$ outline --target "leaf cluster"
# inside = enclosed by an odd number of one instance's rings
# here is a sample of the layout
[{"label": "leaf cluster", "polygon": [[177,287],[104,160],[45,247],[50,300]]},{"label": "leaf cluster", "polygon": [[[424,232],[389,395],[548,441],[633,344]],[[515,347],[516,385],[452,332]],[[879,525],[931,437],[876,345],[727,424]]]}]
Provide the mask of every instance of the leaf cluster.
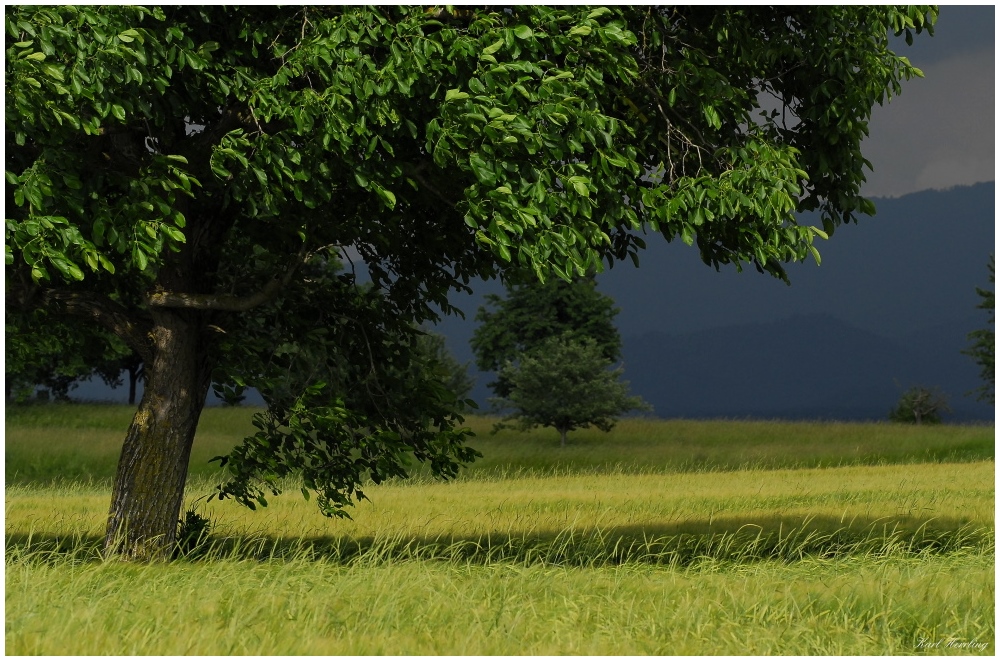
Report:
[{"label": "leaf cluster", "polygon": [[56,400],[65,400],[78,382],[96,376],[112,388],[122,384],[120,374],[125,366],[136,359],[134,352],[117,337],[100,329],[81,329],[41,310],[36,309],[28,312],[8,311],[5,321],[5,379],[8,395],[21,402],[33,394],[37,386],[43,386]]}]

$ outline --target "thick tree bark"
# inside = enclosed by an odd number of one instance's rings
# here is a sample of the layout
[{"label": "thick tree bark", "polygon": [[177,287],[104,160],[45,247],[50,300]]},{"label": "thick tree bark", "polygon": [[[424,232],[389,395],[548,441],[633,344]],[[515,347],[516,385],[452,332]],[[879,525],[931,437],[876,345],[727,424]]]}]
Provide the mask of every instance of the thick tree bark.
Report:
[{"label": "thick tree bark", "polygon": [[147,383],[136,413],[125,439],[115,478],[105,540],[105,552],[136,560],[159,560],[168,558],[173,547],[188,469],[191,446],[210,382],[210,372],[195,312],[166,310],[156,312],[152,337],[154,345],[153,360],[147,364]]}]

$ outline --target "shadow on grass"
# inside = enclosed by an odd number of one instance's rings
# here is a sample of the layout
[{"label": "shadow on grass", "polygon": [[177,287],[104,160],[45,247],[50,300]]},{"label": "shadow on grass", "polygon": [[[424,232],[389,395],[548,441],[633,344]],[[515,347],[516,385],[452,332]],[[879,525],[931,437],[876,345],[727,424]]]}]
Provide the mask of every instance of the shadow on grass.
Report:
[{"label": "shadow on grass", "polygon": [[[843,520],[834,517],[739,519],[716,518],[710,521],[690,521],[658,526],[622,526],[605,529],[529,530],[499,531],[476,535],[354,537],[338,536],[284,538],[250,533],[230,536],[211,536],[182,560],[186,562],[226,561],[323,561],[346,565],[372,565],[411,560],[431,560],[484,565],[503,563],[588,567],[630,564],[684,567],[710,562],[741,563],[847,558],[895,558],[962,553],[990,554],[995,552],[995,529],[958,520],[901,517]],[[94,536],[64,536],[43,532],[6,535],[7,564],[20,561],[63,562],[89,562],[101,560],[101,538]]]}]

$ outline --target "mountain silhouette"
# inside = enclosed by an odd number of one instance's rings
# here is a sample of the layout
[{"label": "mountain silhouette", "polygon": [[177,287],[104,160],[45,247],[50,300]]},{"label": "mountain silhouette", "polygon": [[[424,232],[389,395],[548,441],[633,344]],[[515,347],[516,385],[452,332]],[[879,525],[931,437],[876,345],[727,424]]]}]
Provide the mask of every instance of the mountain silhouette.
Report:
[{"label": "mountain silhouette", "polygon": [[887,338],[851,326],[830,315],[815,314],[795,316],[770,323],[738,325],[679,335],[652,333],[624,338],[625,372],[634,392],[643,395],[660,417],[708,418],[731,417],[856,420],[884,419],[905,388],[919,384],[935,386],[950,394],[953,411],[948,420],[970,420],[986,418],[984,407],[959,396],[977,385],[976,368],[968,358],[957,353],[965,344],[942,340],[948,327],[904,341]]}]

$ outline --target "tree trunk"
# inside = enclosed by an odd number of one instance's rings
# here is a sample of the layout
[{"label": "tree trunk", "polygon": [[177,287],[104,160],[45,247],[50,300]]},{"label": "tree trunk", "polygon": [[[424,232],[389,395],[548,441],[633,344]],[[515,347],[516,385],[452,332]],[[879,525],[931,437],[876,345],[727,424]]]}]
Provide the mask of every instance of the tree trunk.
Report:
[{"label": "tree trunk", "polygon": [[567,432],[569,430],[562,428],[556,430],[560,433],[560,447],[563,448],[566,446]]},{"label": "tree trunk", "polygon": [[146,387],[124,442],[114,483],[105,541],[105,552],[136,560],[157,560],[168,559],[174,543],[188,469],[191,446],[210,382],[207,358],[201,345],[199,327],[194,321],[196,315],[175,311],[154,313],[156,323],[153,330],[154,356],[148,368]]}]

